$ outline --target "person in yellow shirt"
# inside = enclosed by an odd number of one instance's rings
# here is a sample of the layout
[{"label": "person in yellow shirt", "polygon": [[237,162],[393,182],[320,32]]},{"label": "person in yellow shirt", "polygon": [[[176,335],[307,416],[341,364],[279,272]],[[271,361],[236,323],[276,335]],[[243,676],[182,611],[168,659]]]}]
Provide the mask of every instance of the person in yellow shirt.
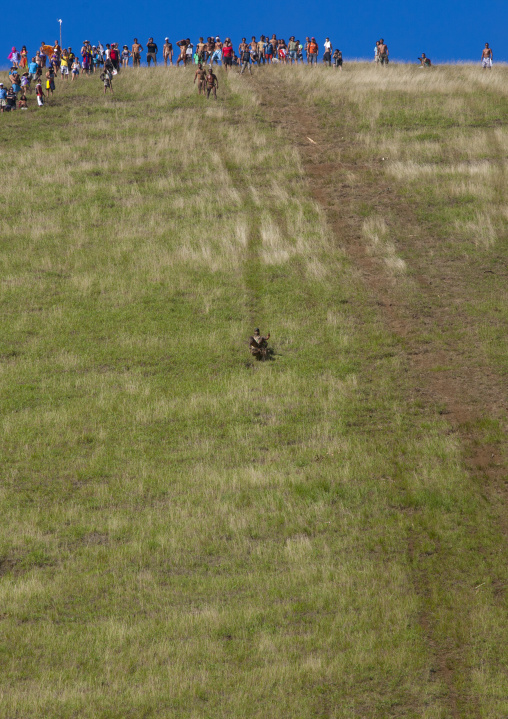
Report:
[{"label": "person in yellow shirt", "polygon": [[64,49],[61,56],[60,63],[61,76],[63,80],[68,80],[69,76],[69,59],[68,50]]}]

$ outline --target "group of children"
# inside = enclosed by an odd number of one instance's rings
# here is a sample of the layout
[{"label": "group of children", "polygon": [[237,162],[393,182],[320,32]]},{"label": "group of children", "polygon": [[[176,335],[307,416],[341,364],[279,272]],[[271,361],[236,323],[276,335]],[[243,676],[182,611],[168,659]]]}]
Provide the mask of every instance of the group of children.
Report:
[{"label": "group of children", "polygon": [[31,91],[31,80],[29,72],[25,72],[20,76],[17,67],[12,67],[9,73],[9,79],[12,86],[7,90],[2,82],[0,85],[0,112],[6,112],[18,109],[28,109],[28,105],[26,93]]},{"label": "group of children", "polygon": [[46,98],[53,94],[55,90],[55,72],[52,65],[48,68],[45,78],[45,84],[46,94],[43,88],[41,74],[38,67],[33,67],[33,62],[29,64],[28,69],[20,76],[17,68],[13,66],[9,72],[9,78],[11,85],[10,89],[6,90],[2,82],[0,85],[0,111],[5,112],[12,111],[17,109],[28,110],[28,102],[27,93],[32,93],[32,81],[35,81],[35,93],[37,100],[39,106],[43,106]]}]

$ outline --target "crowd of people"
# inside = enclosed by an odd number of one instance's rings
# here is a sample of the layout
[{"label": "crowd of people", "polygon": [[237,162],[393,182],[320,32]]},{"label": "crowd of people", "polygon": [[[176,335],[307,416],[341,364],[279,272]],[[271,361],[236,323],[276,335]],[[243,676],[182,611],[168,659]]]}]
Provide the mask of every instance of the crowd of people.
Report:
[{"label": "crowd of people", "polygon": [[[158,65],[159,47],[151,36],[144,48],[136,37],[130,48],[126,43],[120,48],[119,43],[93,45],[85,40],[77,56],[70,47],[62,48],[56,40],[52,46],[43,42],[31,60],[25,45],[18,52],[14,46],[8,56],[11,66],[9,77],[11,87],[7,89],[0,82],[0,112],[28,108],[27,93],[31,93],[34,82],[38,105],[42,106],[55,90],[55,78],[59,73],[63,81],[76,80],[81,73],[88,74],[99,73],[105,92],[113,92],[113,77],[132,62],[133,67],[140,67],[144,52],[147,66]],[[219,36],[201,37],[195,45],[188,37],[175,42],[176,50],[167,36],[162,47],[162,59],[165,66],[185,66],[192,64],[197,66],[195,78],[198,82],[199,92],[216,95],[218,80],[212,69],[214,65],[222,66],[226,72],[236,66],[241,75],[246,71],[252,74],[252,67],[277,63],[284,65],[308,64],[312,66],[320,63],[343,70],[343,55],[339,48],[334,49],[328,36],[320,47],[315,37],[306,37],[304,43],[292,35],[287,42],[274,34],[270,37],[262,35],[257,39],[254,35],[249,42],[244,36],[236,49],[228,36],[223,42]],[[388,47],[383,38],[376,42],[374,50],[374,62],[383,66],[388,65],[390,59]],[[492,67],[494,53],[487,42],[482,50],[481,61],[484,69]],[[432,62],[423,52],[418,59],[421,68],[431,68]],[[203,69],[207,64],[209,68],[208,73]]]}]

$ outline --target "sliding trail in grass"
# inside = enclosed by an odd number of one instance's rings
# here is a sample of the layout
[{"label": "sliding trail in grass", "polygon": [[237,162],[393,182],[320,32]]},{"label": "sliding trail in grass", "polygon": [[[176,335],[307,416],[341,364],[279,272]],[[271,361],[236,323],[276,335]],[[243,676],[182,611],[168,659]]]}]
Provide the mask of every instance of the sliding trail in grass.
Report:
[{"label": "sliding trail in grass", "polygon": [[[2,660],[0,717],[169,717],[449,717],[452,687],[442,672],[420,618],[424,604],[413,565],[428,561],[429,593],[446,607],[431,618],[465,671],[462,683],[453,675],[457,716],[503,715],[502,622],[490,579],[503,561],[495,528],[487,545],[480,525],[478,539],[467,534],[473,520],[491,521],[489,502],[476,492],[463,465],[461,444],[442,415],[414,401],[404,346],[365,287],[354,261],[336,240],[333,223],[309,187],[305,157],[289,136],[273,127],[249,78],[219,74],[219,99],[216,104],[196,95],[192,70],[127,71],[115,79],[115,96],[104,98],[96,78],[85,78],[55,97],[55,106],[6,118],[2,169],[20,181],[0,188],[9,230],[2,244],[2,313],[7,320],[0,347],[2,438],[0,620]],[[254,321],[272,332],[277,361],[255,364],[246,346]],[[462,551],[465,557],[449,580],[450,564]],[[30,215],[18,214],[21,191]]]}]

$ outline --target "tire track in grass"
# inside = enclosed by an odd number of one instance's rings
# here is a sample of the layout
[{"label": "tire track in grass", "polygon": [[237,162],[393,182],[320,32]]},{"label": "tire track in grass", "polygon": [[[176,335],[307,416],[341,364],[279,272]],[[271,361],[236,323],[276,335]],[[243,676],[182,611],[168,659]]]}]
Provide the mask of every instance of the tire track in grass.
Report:
[{"label": "tire track in grass", "polygon": [[[299,103],[297,94],[292,94],[289,88],[284,87],[284,80],[277,82],[274,72],[255,78],[256,88],[262,99],[263,110],[272,118],[272,123],[282,127],[299,148],[307,175],[312,196],[323,208],[334,234],[359,269],[374,303],[380,308],[389,329],[397,334],[406,334],[405,320],[397,312],[392,296],[389,277],[384,275],[379,263],[367,251],[359,229],[360,219],[356,216],[354,203],[357,199],[358,188],[353,189],[344,182],[338,186],[335,182],[334,172],[345,176],[348,170],[358,172],[359,167],[329,162],[328,156],[329,142],[320,128],[315,115],[305,109],[305,103]],[[458,688],[459,680],[467,670],[456,653],[451,649],[447,640],[440,635],[433,615],[431,594],[432,590],[428,571],[419,560],[421,539],[414,533],[408,537],[408,553],[415,592],[420,597],[421,605],[419,620],[430,654],[434,657],[433,666],[429,669],[440,677],[447,689],[445,701],[447,715],[456,719],[462,716],[479,717],[479,708],[469,698],[461,701]]]}]

